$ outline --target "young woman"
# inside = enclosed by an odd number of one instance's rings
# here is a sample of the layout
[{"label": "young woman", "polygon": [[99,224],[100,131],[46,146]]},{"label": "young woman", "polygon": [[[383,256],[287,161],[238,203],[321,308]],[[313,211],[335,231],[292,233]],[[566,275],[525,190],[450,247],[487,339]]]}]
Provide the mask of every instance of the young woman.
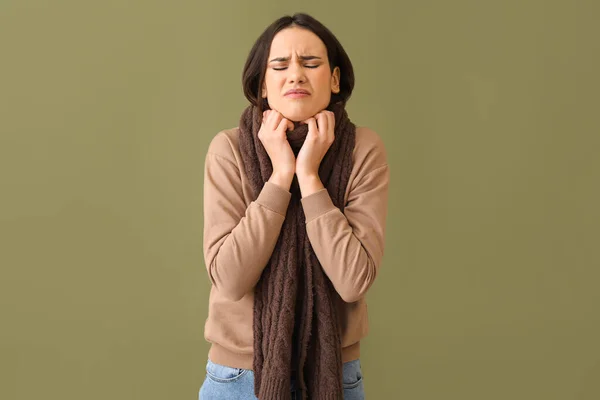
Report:
[{"label": "young woman", "polygon": [[360,362],[360,341],[369,332],[365,295],[375,278],[383,256],[389,180],[389,169],[383,142],[372,129],[354,126],[344,109],[355,85],[352,65],[343,47],[328,29],[309,15],[298,14],[278,19],[261,34],[251,50],[243,70],[243,87],[250,104],[243,112],[238,127],[220,131],[211,142],[206,156],[204,183],[204,257],[212,285],[204,337],[211,343],[206,370],[206,378],[199,392],[200,399],[257,399],[266,400],[299,399],[365,399]]}]

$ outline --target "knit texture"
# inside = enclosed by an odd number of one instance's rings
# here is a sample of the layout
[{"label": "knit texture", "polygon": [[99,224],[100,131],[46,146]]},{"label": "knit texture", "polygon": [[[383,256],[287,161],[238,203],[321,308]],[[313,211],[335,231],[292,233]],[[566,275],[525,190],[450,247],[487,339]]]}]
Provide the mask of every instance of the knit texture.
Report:
[{"label": "knit texture", "polygon": [[[342,377],[341,334],[336,313],[335,296],[339,296],[323,270],[312,248],[306,232],[306,221],[301,202],[301,194],[297,179],[295,175],[290,190],[292,195],[276,246],[255,288],[253,324],[254,344],[253,368],[255,377],[255,395],[262,400],[285,400],[291,398],[290,381],[293,374],[304,398],[338,400],[343,398]],[[352,156],[355,144],[356,127],[349,119],[343,103],[336,103],[327,108],[335,114],[335,139],[319,166],[319,175],[335,206],[344,211],[344,196],[352,168]],[[255,106],[250,105],[243,112],[240,121],[240,150],[244,167],[256,199],[273,172],[272,162],[258,136],[262,120],[262,112]],[[308,125],[296,123],[294,129],[287,132],[288,140],[295,155],[300,151],[308,132]]]}]

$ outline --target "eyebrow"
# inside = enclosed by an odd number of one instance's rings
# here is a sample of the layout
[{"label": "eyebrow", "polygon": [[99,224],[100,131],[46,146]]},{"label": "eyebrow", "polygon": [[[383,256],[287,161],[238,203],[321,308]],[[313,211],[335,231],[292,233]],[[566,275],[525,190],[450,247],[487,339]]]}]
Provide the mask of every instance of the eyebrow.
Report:
[{"label": "eyebrow", "polygon": [[[278,57],[268,61],[271,62],[285,62],[289,61],[290,57]],[[298,57],[302,60],[307,60],[320,59],[322,58],[315,56],[310,55],[306,56],[300,56]]]}]

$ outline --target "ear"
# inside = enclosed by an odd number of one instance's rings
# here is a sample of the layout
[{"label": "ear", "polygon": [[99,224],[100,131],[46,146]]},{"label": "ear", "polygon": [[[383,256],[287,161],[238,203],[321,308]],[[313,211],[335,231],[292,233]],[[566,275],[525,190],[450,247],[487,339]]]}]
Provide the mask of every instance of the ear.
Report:
[{"label": "ear", "polygon": [[332,73],[331,86],[331,91],[336,94],[340,92],[340,68],[336,66],[333,71]]}]

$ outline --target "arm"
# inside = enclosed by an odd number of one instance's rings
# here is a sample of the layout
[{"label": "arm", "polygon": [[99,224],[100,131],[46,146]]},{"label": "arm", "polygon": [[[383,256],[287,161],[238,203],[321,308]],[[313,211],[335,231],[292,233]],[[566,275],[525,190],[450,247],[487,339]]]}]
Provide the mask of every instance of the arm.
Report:
[{"label": "arm", "polygon": [[[374,281],[383,257],[390,173],[384,150],[379,150],[376,163],[376,167],[365,173],[356,177],[351,187],[344,213],[334,205],[326,188],[318,189],[318,183],[314,184],[315,191],[307,184],[306,191],[307,195],[301,199],[306,218],[307,233],[312,246],[325,272],[344,301],[353,302],[362,298]],[[365,164],[374,165],[373,161]]]},{"label": "arm", "polygon": [[205,263],[211,283],[225,296],[233,301],[238,301],[255,286],[275,247],[292,194],[283,187],[275,183],[275,179],[266,182],[257,199],[247,207],[244,200],[240,172],[232,154],[226,137],[218,135],[211,143],[205,161],[204,184],[204,231],[203,244]]}]

